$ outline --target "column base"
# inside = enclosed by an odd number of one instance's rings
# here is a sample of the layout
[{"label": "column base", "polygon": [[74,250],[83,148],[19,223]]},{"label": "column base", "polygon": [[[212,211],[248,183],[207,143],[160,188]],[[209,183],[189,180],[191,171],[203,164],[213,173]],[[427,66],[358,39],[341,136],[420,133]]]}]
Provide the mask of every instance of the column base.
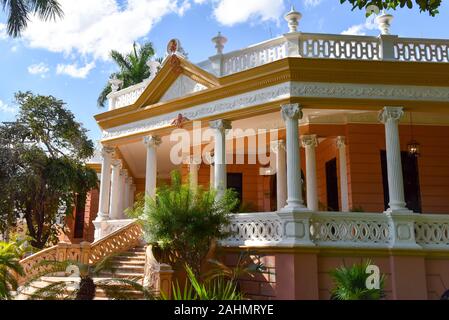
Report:
[{"label": "column base", "polygon": [[391,215],[402,214],[406,214],[410,215],[411,214],[417,214],[413,212],[413,211],[406,208],[392,209],[390,208],[385,211],[384,210],[384,214]]},{"label": "column base", "polygon": [[101,222],[110,220],[109,214],[105,214],[100,212],[97,215],[97,219],[96,217],[95,222]]},{"label": "column base", "polygon": [[290,206],[288,205],[280,210],[279,209],[279,213],[305,213],[312,212],[311,210],[306,207],[307,206],[302,205]]}]

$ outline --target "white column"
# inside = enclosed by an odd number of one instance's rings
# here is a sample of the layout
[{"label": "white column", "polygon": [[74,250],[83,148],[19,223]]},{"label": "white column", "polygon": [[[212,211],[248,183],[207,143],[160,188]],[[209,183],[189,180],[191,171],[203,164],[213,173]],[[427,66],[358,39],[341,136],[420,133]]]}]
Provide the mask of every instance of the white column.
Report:
[{"label": "white column", "polygon": [[317,179],[316,162],[316,148],[318,145],[317,135],[306,135],[301,138],[301,142],[304,149],[305,147],[306,167],[306,184],[307,188],[306,192],[307,196],[307,205],[308,209],[315,212],[319,210],[318,201]]},{"label": "white column", "polygon": [[285,142],[282,140],[272,142],[271,147],[272,151],[276,154],[276,174],[277,196],[277,210],[279,211],[287,205],[287,184],[286,161],[286,155],[285,148],[286,150]]},{"label": "white column", "polygon": [[214,157],[214,153],[212,152],[210,153],[209,153],[207,157],[208,159],[210,170],[210,189],[214,189],[215,185],[214,186],[215,176],[215,170]]},{"label": "white column", "polygon": [[342,212],[349,212],[349,200],[348,181],[347,166],[346,145],[346,141],[345,137],[339,136],[337,139],[337,146],[339,153],[339,158],[340,178],[340,182],[341,204],[341,208]]},{"label": "white column", "polygon": [[122,195],[120,194],[121,184],[121,173],[122,161],[116,159],[112,161],[112,175],[111,192],[110,215],[110,219],[116,220],[120,218],[120,199]]},{"label": "white column", "polygon": [[96,221],[105,221],[109,219],[110,209],[109,211],[110,201],[111,175],[111,169],[112,159],[114,155],[114,148],[108,147],[104,147],[102,150],[102,154],[103,158],[101,176],[100,186],[99,203],[99,211],[97,215]]},{"label": "white column", "polygon": [[399,212],[410,212],[406,207],[406,201],[405,203],[401,153],[399,133],[399,122],[404,113],[402,107],[385,107],[381,112],[379,116],[380,121],[385,124],[386,136],[386,147],[387,161],[388,181],[390,201],[389,206],[388,213]]},{"label": "white column", "polygon": [[196,190],[198,187],[198,172],[200,168],[201,161],[195,157],[193,156],[188,159],[189,169],[189,176],[190,186],[192,190]]},{"label": "white column", "polygon": [[122,170],[121,175],[121,186],[120,195],[121,193],[120,202],[120,206],[121,210],[120,215],[120,219],[125,219],[126,217],[124,212],[127,207],[127,205],[129,201],[129,189],[127,185],[127,181],[129,174],[128,175],[128,170],[124,169],[126,170]]},{"label": "white column", "polygon": [[282,106],[282,116],[286,124],[286,134],[287,156],[287,192],[288,194],[287,205],[283,210],[290,211],[302,211],[306,210],[302,196],[301,165],[299,141],[299,119],[303,117],[302,110],[299,104],[289,104]]},{"label": "white column", "polygon": [[134,179],[131,177],[129,177],[127,182],[129,191],[127,204],[128,208],[132,208],[134,206],[134,202],[136,186],[134,184]]},{"label": "white column", "polygon": [[227,179],[226,156],[226,130],[232,129],[231,122],[224,120],[218,120],[210,122],[210,127],[215,130],[215,148],[214,153],[215,171],[214,186],[217,191],[217,198],[221,198],[227,188]]},{"label": "white column", "polygon": [[144,138],[144,142],[147,148],[146,171],[146,182],[145,191],[148,196],[154,197],[156,193],[157,175],[157,154],[156,150],[158,146],[160,146],[161,142],[161,138],[157,136],[149,136]]}]

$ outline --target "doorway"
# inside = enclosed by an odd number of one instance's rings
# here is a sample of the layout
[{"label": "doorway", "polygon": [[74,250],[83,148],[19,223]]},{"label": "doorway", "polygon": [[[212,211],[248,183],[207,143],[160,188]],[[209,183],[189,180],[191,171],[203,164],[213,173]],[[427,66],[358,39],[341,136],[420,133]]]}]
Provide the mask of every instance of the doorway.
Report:
[{"label": "doorway", "polygon": [[335,158],[326,163],[326,176],[327,198],[327,206],[329,211],[339,211],[339,203],[338,184],[337,163],[337,159]]},{"label": "doorway", "polygon": [[[403,172],[404,190],[405,201],[408,209],[416,213],[422,213],[421,195],[420,190],[419,173],[418,158],[414,156],[409,155],[408,152],[401,152],[402,168]],[[384,198],[384,202],[385,210],[387,210],[389,206],[389,190],[388,181],[387,162],[386,151],[382,149],[381,154],[381,161],[383,182]]]}]

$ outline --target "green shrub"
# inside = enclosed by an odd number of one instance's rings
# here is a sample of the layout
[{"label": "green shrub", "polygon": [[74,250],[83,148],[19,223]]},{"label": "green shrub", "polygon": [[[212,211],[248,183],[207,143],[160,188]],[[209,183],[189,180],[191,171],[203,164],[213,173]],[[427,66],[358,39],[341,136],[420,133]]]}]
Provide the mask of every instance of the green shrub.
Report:
[{"label": "green shrub", "polygon": [[222,198],[216,200],[216,192],[202,189],[192,190],[188,183],[184,184],[181,181],[181,174],[175,170],[172,174],[172,185],[163,186],[157,190],[156,198],[147,197],[139,201],[133,209],[128,211],[128,215],[138,219],[143,227],[145,239],[149,244],[159,246],[166,254],[164,262],[171,264],[175,269],[181,268],[186,264],[191,267],[195,275],[199,276],[202,263],[210,250],[212,242],[227,237],[228,233],[224,232],[224,227],[229,226],[232,209],[239,203],[234,191],[227,190]]},{"label": "green shrub", "polygon": [[367,261],[360,264],[355,264],[351,267],[347,267],[345,266],[338,268],[330,273],[334,281],[336,286],[332,292],[332,298],[336,300],[380,300],[385,296],[384,289],[385,278],[382,274],[380,278],[380,289],[367,289],[366,283],[369,275],[366,271],[368,267],[372,264],[371,261]]}]

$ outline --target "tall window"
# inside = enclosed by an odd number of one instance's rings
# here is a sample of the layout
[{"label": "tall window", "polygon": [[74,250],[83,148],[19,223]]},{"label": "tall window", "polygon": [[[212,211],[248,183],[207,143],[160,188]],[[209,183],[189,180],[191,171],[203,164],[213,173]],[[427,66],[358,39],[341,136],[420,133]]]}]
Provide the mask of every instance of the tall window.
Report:
[{"label": "tall window", "polygon": [[[408,209],[413,211],[416,213],[421,213],[422,211],[421,197],[420,188],[419,177],[418,158],[414,156],[410,156],[407,152],[401,152],[404,186],[404,192],[406,204]],[[387,162],[386,151],[382,149],[381,154],[381,160],[383,181],[384,199],[385,211],[389,206],[389,188],[388,183]]]}]

